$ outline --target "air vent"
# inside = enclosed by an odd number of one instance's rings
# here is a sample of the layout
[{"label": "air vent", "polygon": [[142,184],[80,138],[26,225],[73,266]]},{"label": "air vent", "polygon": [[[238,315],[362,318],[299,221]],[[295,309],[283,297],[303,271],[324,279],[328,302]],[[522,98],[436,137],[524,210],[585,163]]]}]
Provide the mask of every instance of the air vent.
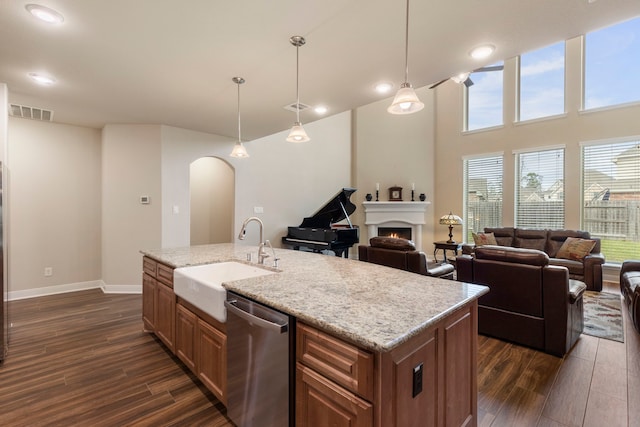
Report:
[{"label": "air vent", "polygon": [[283,108],[289,111],[295,112],[299,111],[303,111],[311,107],[305,104],[301,103],[293,103],[283,107]]},{"label": "air vent", "polygon": [[10,108],[9,110],[11,116],[24,118],[43,121],[47,121],[51,122],[53,118],[53,111],[34,107],[24,106],[16,104],[10,104]]}]

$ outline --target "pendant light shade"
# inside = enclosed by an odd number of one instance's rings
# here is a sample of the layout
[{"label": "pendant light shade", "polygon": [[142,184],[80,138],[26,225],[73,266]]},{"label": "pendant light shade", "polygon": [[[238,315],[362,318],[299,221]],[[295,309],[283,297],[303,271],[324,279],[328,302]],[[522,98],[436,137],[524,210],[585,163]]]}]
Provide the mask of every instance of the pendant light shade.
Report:
[{"label": "pendant light shade", "polygon": [[310,141],[309,137],[302,126],[299,116],[300,107],[299,94],[299,47],[305,44],[306,40],[301,36],[292,36],[290,39],[290,43],[296,47],[296,121],[291,129],[286,141],[291,142],[298,143]]},{"label": "pendant light shade", "polygon": [[420,101],[410,83],[406,82],[401,85],[401,86],[396,95],[391,106],[388,108],[388,112],[392,114],[408,114],[422,110],[424,108],[424,104]]},{"label": "pendant light shade", "polygon": [[405,42],[405,80],[398,91],[394,99],[392,104],[388,107],[387,111],[392,114],[409,114],[420,111],[424,108],[424,104],[419,100],[414,90],[408,80],[408,44],[409,22],[409,0],[407,0],[406,11]]},{"label": "pendant light shade", "polygon": [[286,140],[286,141],[291,142],[306,142],[310,140],[310,139],[306,133],[300,122],[295,122]]},{"label": "pendant light shade", "polygon": [[240,104],[240,85],[246,81],[241,77],[233,77],[232,81],[237,84],[238,98],[238,141],[234,145],[232,152],[230,154],[231,157],[240,158],[245,158],[249,157],[249,155],[241,140],[241,127]]}]

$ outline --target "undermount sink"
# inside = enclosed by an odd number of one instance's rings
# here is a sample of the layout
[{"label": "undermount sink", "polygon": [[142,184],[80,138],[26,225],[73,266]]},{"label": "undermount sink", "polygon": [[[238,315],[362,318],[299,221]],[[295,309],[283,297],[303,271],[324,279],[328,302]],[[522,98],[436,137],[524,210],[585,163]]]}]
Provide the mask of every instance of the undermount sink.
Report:
[{"label": "undermount sink", "polygon": [[176,268],[174,272],[174,293],[221,322],[226,322],[226,310],[224,303],[226,296],[226,291],[221,283],[273,274],[276,273],[253,265],[249,265],[238,262],[222,262],[213,264]]}]

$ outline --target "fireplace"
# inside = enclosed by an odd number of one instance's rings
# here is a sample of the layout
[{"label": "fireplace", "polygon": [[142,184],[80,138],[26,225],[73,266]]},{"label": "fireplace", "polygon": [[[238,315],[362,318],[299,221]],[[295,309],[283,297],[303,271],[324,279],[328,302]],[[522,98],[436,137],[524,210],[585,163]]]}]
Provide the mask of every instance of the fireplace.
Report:
[{"label": "fireplace", "polygon": [[[426,208],[431,202],[404,202],[394,201],[384,202],[380,201],[376,202],[368,202],[364,201],[363,205],[365,212],[365,224],[367,227],[369,238],[380,236],[387,235],[385,230],[394,229],[390,232],[398,232],[395,230],[404,230],[408,229],[408,238],[413,240],[417,250],[422,250],[422,227],[425,223]],[[398,237],[405,237],[405,233]]]},{"label": "fireplace", "polygon": [[411,227],[378,227],[378,236],[387,237],[404,238],[402,239],[412,240],[412,231]]}]

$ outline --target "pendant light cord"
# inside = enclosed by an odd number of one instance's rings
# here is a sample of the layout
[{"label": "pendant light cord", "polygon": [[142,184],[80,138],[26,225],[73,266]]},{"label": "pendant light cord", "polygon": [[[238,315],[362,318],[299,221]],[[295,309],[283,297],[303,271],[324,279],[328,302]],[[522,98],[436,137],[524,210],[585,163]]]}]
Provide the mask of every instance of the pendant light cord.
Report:
[{"label": "pendant light cord", "polygon": [[405,36],[405,83],[409,82],[408,77],[408,48],[409,26],[409,0],[407,0],[406,5],[406,15]]},{"label": "pendant light cord", "polygon": [[238,82],[237,85],[237,93],[238,105],[237,109],[238,113],[238,142],[242,144],[241,137],[241,123],[240,104],[240,82]]},{"label": "pendant light cord", "polygon": [[297,119],[296,119],[298,123],[300,122],[299,115],[300,108],[299,95],[299,44],[296,44],[296,107]]}]

